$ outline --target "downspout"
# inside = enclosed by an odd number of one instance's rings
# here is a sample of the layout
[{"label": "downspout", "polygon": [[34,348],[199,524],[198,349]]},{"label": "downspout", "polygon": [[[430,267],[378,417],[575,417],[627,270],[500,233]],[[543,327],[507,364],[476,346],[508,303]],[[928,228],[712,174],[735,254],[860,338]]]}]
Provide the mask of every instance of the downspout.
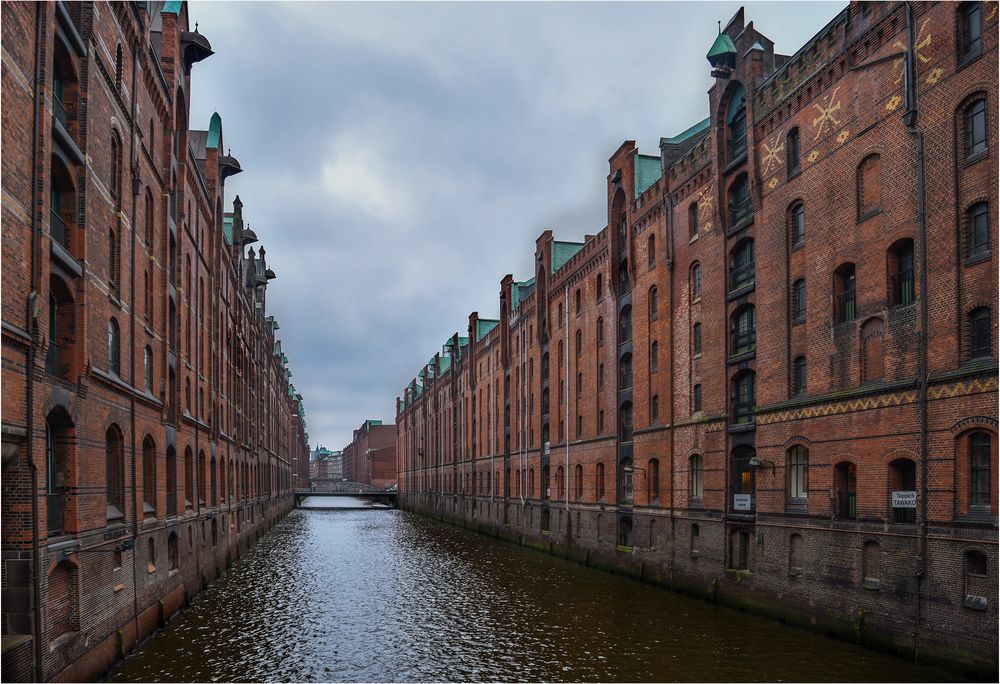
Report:
[{"label": "downspout", "polygon": [[568,517],[569,501],[569,469],[570,433],[569,413],[570,391],[569,356],[570,355],[569,344],[569,288],[568,280],[564,287],[564,341],[565,345],[564,366],[564,372],[566,377],[564,398],[565,402],[564,416],[565,432],[565,464],[564,483],[565,505]]},{"label": "downspout", "polygon": [[43,671],[41,585],[38,489],[38,468],[34,461],[34,386],[33,374],[36,354],[35,315],[39,289],[38,257],[40,225],[39,204],[41,200],[39,186],[40,127],[39,122],[43,109],[41,91],[43,79],[42,68],[42,37],[44,21],[43,13],[48,7],[43,3],[37,3],[36,8],[35,40],[36,44],[35,59],[33,141],[32,217],[31,222],[31,290],[26,303],[27,324],[29,337],[28,356],[26,368],[27,436],[26,460],[31,473],[32,535],[33,642],[33,665],[35,681],[44,682]]},{"label": "downspout", "polygon": [[131,465],[132,487],[133,535],[134,543],[132,551],[133,607],[133,616],[136,644],[139,639],[137,580],[137,558],[140,552],[138,541],[139,535],[139,519],[143,512],[143,507],[138,505],[136,477],[136,410],[135,387],[135,291],[136,221],[136,208],[141,182],[136,169],[137,162],[135,148],[135,124],[137,115],[136,88],[136,73],[138,69],[138,56],[139,44],[133,47],[131,90],[131,121],[129,162],[132,179],[132,202],[131,213],[130,266],[131,271],[129,300],[130,318],[130,373],[129,380],[131,387],[130,400]]},{"label": "downspout", "polygon": [[672,583],[676,549],[675,488],[675,475],[674,432],[676,423],[675,412],[674,369],[674,326],[675,298],[673,276],[675,261],[673,202],[667,186],[667,170],[661,151],[661,174],[664,180],[663,203],[666,219],[668,248],[667,263],[669,285],[668,289],[669,311],[668,329],[669,359],[668,371],[671,379],[670,404],[670,429],[668,433],[668,444],[670,483],[669,505],[670,509],[670,547],[669,576]]},{"label": "downspout", "polygon": [[922,589],[927,567],[927,543],[928,451],[927,447],[928,429],[927,401],[928,391],[928,367],[927,350],[928,312],[926,202],[926,192],[924,134],[917,126],[918,112],[917,100],[915,52],[915,20],[912,2],[905,2],[908,46],[905,58],[905,96],[906,106],[903,119],[914,139],[916,151],[919,247],[920,259],[920,288],[919,309],[920,323],[918,369],[920,386],[919,399],[921,489],[920,500],[920,517],[918,529],[918,566],[916,575],[917,589],[914,599],[914,659],[918,659],[919,651],[922,598]]}]

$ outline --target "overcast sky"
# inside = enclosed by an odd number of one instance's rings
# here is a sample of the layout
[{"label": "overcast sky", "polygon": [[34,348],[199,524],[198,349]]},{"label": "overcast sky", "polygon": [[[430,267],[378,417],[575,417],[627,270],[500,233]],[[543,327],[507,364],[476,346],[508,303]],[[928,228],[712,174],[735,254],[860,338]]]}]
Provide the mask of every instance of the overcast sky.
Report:
[{"label": "overcast sky", "polygon": [[[394,420],[395,398],[451,334],[466,331],[469,312],[497,317],[500,280],[507,272],[522,280],[531,276],[535,237],[549,227],[559,239],[577,240],[604,227],[607,160],[624,140],[636,140],[641,153],[657,154],[660,136],[673,136],[706,117],[710,67],[704,57],[719,30],[741,3],[305,3],[191,2],[189,11],[217,54],[193,67],[192,128],[207,128],[213,110],[223,117],[224,141],[245,171],[227,182],[227,207],[237,193],[278,277],[268,288],[268,307],[282,326],[278,333],[304,401],[311,445],[341,449],[364,419]],[[785,54],[792,54],[830,20],[846,3],[786,3],[747,3],[747,18]]]}]

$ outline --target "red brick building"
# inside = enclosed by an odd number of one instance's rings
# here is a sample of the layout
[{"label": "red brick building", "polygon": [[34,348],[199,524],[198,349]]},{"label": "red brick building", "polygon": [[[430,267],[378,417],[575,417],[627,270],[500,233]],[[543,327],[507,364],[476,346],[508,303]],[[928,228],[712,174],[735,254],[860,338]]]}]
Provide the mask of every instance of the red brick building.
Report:
[{"label": "red brick building", "polygon": [[607,189],[608,224],[580,243],[559,242],[546,230],[535,243],[535,271],[525,281],[500,280],[498,320],[470,316],[467,336],[453,335],[397,399],[399,482],[403,507],[476,526],[483,531],[832,634],[981,673],[997,669],[997,4],[917,4],[852,2],[793,56],[776,54],[773,43],[738,11],[709,49],[707,118],[674,137],[661,139],[659,155],[642,155],[627,141],[611,156]]},{"label": "red brick building", "polygon": [[392,424],[384,425],[381,420],[373,420],[369,419],[353,432],[353,440],[342,451],[343,478],[349,481],[372,485],[380,489],[387,489],[397,483],[396,438],[396,426]]},{"label": "red brick building", "polygon": [[265,300],[271,278],[264,249],[246,248],[258,239],[244,224],[241,200],[226,200],[225,181],[242,170],[224,143],[221,117],[216,113],[203,131],[188,125],[193,70],[213,53],[206,37],[190,27],[186,3],[14,2],[3,6],[2,204],[3,674],[4,680],[92,680],[174,613],[293,506],[292,488],[308,481],[308,450],[301,396],[295,393]]}]

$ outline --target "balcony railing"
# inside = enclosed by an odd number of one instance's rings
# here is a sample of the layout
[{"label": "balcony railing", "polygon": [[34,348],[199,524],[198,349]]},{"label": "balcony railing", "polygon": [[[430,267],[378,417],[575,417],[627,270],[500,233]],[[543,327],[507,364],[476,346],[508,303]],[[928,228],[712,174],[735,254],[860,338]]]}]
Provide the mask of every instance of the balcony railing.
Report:
[{"label": "balcony railing", "polygon": [[50,232],[52,239],[58,243],[63,247],[68,249],[67,239],[68,237],[68,229],[66,224],[58,213],[50,210]]},{"label": "balcony railing", "polygon": [[835,303],[836,321],[838,323],[852,321],[857,317],[855,294],[855,290],[851,289],[834,296]]},{"label": "balcony railing", "polygon": [[913,303],[915,297],[913,271],[912,268],[897,274],[891,277],[891,283],[894,306],[905,306]]}]

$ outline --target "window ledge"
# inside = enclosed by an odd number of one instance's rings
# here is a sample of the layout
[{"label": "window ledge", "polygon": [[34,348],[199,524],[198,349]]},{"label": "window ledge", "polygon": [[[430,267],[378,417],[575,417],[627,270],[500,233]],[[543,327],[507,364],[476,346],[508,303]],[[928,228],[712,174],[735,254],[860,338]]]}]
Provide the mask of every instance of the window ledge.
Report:
[{"label": "window ledge", "polygon": [[727,302],[735,300],[752,293],[755,289],[755,280],[742,285],[737,288],[732,290],[728,293],[726,298]]},{"label": "window ledge", "polygon": [[67,269],[76,277],[82,277],[83,270],[79,263],[61,244],[54,240],[51,240],[51,254],[59,263]]},{"label": "window ledge", "polygon": [[986,611],[988,608],[988,601],[986,597],[971,595],[966,595],[962,603],[963,607],[971,610],[980,611]]},{"label": "window ledge", "polygon": [[792,320],[792,323],[793,327],[796,326],[800,325],[806,322],[806,317],[801,317],[803,318],[797,318]]},{"label": "window ledge", "polygon": [[988,249],[986,252],[980,254],[969,256],[966,260],[964,265],[969,266],[986,261],[989,261],[991,257],[990,251]]},{"label": "window ledge", "polygon": [[788,573],[788,577],[801,577],[803,573],[801,568],[795,567],[791,567]]},{"label": "window ledge", "polygon": [[968,156],[962,161],[961,166],[963,169],[975,164],[988,157],[988,147],[987,149]]},{"label": "window ledge", "polygon": [[802,173],[802,169],[801,165],[795,167],[789,168],[787,180],[790,181],[796,178]]},{"label": "window ledge", "polygon": [[699,235],[701,234],[696,232],[696,233],[689,238],[689,245],[699,240]]},{"label": "window ledge", "polygon": [[727,360],[727,364],[735,364],[754,359],[756,352],[755,348],[751,350],[730,356]]},{"label": "window ledge", "polygon": [[749,422],[737,424],[730,424],[727,428],[727,433],[733,433],[748,432],[756,429],[755,419]]},{"label": "window ledge", "polygon": [[963,55],[960,55],[957,61],[956,69],[956,73],[975,61],[983,55],[983,51],[980,47],[980,49],[969,52]]},{"label": "window ledge", "polygon": [[726,233],[727,238],[732,237],[738,233],[754,224],[754,214],[751,210],[751,213],[729,227]]},{"label": "window ledge", "polygon": [[859,224],[863,223],[869,219],[882,213],[882,209],[880,206],[879,208],[873,209],[858,215],[857,222]]},{"label": "window ledge", "polygon": [[723,171],[723,176],[727,176],[741,166],[746,161],[748,152],[745,147],[740,153],[729,162]]},{"label": "window ledge", "polygon": [[865,578],[862,583],[862,587],[867,590],[880,590],[880,580],[876,579],[869,578]]}]

